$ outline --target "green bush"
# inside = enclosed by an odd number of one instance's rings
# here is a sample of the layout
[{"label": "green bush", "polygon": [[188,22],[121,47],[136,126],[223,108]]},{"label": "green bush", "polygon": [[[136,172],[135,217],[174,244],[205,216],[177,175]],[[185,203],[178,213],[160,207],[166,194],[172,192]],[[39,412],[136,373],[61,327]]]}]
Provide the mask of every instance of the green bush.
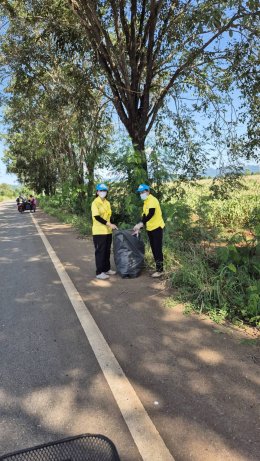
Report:
[{"label": "green bush", "polygon": [[[168,185],[168,193],[161,196],[166,199],[161,201],[163,214],[166,224],[164,239],[165,272],[177,292],[178,298],[200,312],[206,312],[216,321],[227,319],[237,322],[246,322],[252,325],[259,325],[260,319],[260,181],[254,178],[254,180],[247,180],[248,187],[234,192],[231,196],[218,194],[218,198],[213,198],[209,191],[210,181],[203,180],[195,184],[187,183],[183,185],[181,195],[173,185]],[[91,233],[91,222],[90,203],[80,201],[83,212],[78,205],[78,195],[81,191],[71,190],[65,184],[60,192],[51,198],[45,197],[40,200],[40,204],[47,212],[76,227],[84,234]],[[122,228],[128,228],[139,221],[142,211],[142,202],[132,189],[123,182],[110,185],[109,197],[112,207],[114,222]],[[146,245],[146,262],[148,266],[155,265],[145,232],[143,234]]]},{"label": "green bush", "polygon": [[9,200],[17,197],[17,192],[16,188],[4,183],[0,184],[0,201]]},{"label": "green bush", "polygon": [[83,214],[79,215],[74,213],[67,209],[64,203],[60,198],[60,197],[56,195],[52,197],[38,197],[38,202],[41,208],[47,213],[58,218],[61,221],[71,225],[79,230],[80,234],[85,235],[91,233],[91,229],[92,221],[91,217],[90,212]]},{"label": "green bush", "polygon": [[175,262],[177,257],[178,262],[174,271],[171,272],[171,276],[172,286],[179,289],[179,298],[183,301],[191,303],[195,309],[201,312],[208,312],[216,320],[228,319],[235,321],[239,319],[253,325],[260,325],[260,246],[257,236],[254,239],[239,246],[232,243],[228,246],[217,248],[216,251],[211,252],[198,245],[187,245],[180,248],[172,246],[172,251],[175,252]]},{"label": "green bush", "polygon": [[248,225],[253,212],[257,205],[259,198],[254,195],[250,196],[246,196],[236,197],[231,199],[221,200],[212,200],[208,197],[200,200],[195,210],[202,222],[208,226],[212,226],[217,227],[222,226],[234,229],[241,228]]}]

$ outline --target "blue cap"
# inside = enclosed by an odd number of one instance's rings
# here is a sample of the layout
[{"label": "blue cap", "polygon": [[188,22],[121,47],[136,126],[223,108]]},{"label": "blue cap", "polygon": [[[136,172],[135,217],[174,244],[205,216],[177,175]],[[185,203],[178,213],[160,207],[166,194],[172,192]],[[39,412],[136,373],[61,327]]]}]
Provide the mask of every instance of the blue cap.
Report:
[{"label": "blue cap", "polygon": [[108,186],[106,184],[102,183],[98,184],[97,183],[96,190],[97,191],[108,191]]},{"label": "blue cap", "polygon": [[150,191],[150,187],[148,185],[144,184],[140,184],[136,192],[140,192],[138,193],[145,191]]}]

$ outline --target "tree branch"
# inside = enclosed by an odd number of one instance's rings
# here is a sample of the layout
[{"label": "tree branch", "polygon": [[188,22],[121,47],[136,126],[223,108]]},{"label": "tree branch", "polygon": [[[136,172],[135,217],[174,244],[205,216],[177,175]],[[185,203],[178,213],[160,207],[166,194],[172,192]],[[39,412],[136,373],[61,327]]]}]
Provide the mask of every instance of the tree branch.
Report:
[{"label": "tree branch", "polygon": [[189,65],[194,62],[197,57],[217,38],[224,32],[229,29],[235,20],[244,17],[239,14],[241,13],[236,13],[228,22],[227,24],[218,29],[218,30],[204,45],[199,48],[192,51],[184,63],[177,69],[167,85],[162,91],[159,97],[155,103],[149,115],[150,122],[147,128],[146,133],[147,134],[149,133],[153,125],[154,121],[161,106],[165,97],[169,90],[173,85],[176,80],[181,73],[186,70]]}]

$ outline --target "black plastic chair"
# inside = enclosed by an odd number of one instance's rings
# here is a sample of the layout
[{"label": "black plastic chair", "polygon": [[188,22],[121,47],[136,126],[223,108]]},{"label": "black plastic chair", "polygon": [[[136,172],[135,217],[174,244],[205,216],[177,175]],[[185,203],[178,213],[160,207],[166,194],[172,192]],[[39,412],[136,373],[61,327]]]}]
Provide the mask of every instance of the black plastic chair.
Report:
[{"label": "black plastic chair", "polygon": [[103,435],[97,435],[85,434],[41,445],[11,453],[5,455],[0,457],[0,461],[78,461],[120,461],[117,451],[113,442]]}]

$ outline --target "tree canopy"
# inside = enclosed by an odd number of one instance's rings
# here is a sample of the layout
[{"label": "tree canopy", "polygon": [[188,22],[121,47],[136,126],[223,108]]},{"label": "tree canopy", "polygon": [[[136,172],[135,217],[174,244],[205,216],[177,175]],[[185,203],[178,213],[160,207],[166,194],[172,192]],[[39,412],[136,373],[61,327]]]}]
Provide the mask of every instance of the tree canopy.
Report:
[{"label": "tree canopy", "polygon": [[105,75],[111,91],[113,103],[134,144],[142,152],[146,138],[153,126],[159,111],[170,92],[177,94],[191,89],[198,94],[211,98],[210,89],[219,88],[223,90],[229,88],[236,76],[236,62],[252,58],[257,20],[257,2],[253,1],[247,2],[239,0],[224,1],[201,0],[197,1],[187,0],[176,1],[168,0],[110,0],[106,1],[90,0],[68,0],[71,7],[80,19],[90,44],[95,52]]},{"label": "tree canopy", "polygon": [[[200,170],[206,158],[202,143],[213,137],[219,144],[221,140],[230,154],[249,157],[257,154],[258,140],[256,131],[257,121],[257,47],[259,13],[257,1],[221,0],[216,3],[211,0],[33,0],[2,0],[0,4],[3,22],[1,44],[2,76],[9,75],[10,81],[7,90],[7,106],[6,121],[9,127],[7,160],[10,168],[28,182],[34,168],[26,175],[25,165],[32,159],[39,164],[45,159],[52,172],[45,175],[54,183],[69,177],[80,186],[84,181],[84,171],[88,171],[89,195],[93,187],[95,166],[104,164],[105,152],[112,158],[106,163],[121,166],[131,178],[134,167],[125,168],[125,155],[115,159],[116,148],[109,153],[107,148],[112,138],[111,110],[113,106],[134,147],[133,161],[142,171],[137,179],[153,179],[156,171],[164,175],[166,169],[188,170],[191,176]],[[241,112],[235,107],[236,121],[227,116],[225,132],[223,128],[227,101],[231,104],[233,94],[241,96]],[[208,114],[209,122],[204,131],[205,138],[198,133],[198,120]],[[147,158],[145,147],[148,135],[153,137],[154,154]],[[247,132],[242,135],[234,130],[239,122],[246,126]],[[42,182],[36,177],[35,181],[42,189]]]}]

